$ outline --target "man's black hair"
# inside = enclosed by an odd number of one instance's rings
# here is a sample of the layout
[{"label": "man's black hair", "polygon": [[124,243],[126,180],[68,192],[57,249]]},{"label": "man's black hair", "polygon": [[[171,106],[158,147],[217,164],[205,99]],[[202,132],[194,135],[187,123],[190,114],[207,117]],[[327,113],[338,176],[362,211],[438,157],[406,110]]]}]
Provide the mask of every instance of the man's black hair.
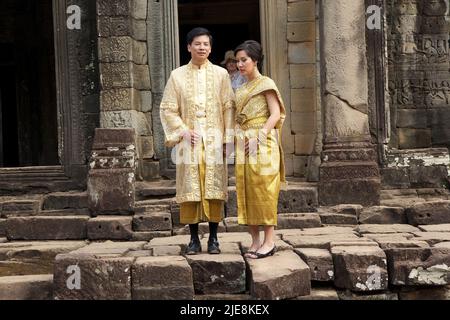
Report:
[{"label": "man's black hair", "polygon": [[210,41],[210,45],[212,46],[213,42],[213,38],[209,30],[205,28],[199,27],[192,29],[187,35],[186,39],[188,45],[191,45],[195,38],[201,36],[205,35],[209,37]]}]

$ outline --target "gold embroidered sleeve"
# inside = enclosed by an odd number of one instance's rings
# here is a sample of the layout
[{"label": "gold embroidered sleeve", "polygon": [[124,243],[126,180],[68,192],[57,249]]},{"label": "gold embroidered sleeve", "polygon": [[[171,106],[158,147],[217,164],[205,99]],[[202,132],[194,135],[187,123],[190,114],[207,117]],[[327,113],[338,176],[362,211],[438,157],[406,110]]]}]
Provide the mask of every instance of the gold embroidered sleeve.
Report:
[{"label": "gold embroidered sleeve", "polygon": [[188,128],[184,123],[181,117],[181,113],[180,106],[176,91],[173,77],[171,76],[166,86],[163,97],[160,107],[160,116],[162,125],[166,136],[165,143],[167,147],[173,147],[181,141],[181,136],[184,131],[188,129]]},{"label": "gold embroidered sleeve", "polygon": [[232,84],[227,73],[226,76],[222,82],[222,90],[221,90],[223,105],[222,107],[224,123],[224,132],[223,143],[232,143],[234,140],[234,134],[233,130],[235,126],[235,118],[236,108],[235,95],[231,85]]}]

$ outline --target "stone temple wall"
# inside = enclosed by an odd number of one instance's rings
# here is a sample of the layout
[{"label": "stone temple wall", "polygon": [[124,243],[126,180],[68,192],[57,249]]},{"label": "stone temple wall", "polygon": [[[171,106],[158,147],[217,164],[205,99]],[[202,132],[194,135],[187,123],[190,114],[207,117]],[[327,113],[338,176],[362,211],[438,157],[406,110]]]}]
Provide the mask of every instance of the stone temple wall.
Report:
[{"label": "stone temple wall", "polygon": [[386,0],[388,30],[387,34],[388,48],[389,86],[392,130],[390,146],[399,149],[409,149],[450,146],[450,75],[449,52],[449,29],[448,0]]}]

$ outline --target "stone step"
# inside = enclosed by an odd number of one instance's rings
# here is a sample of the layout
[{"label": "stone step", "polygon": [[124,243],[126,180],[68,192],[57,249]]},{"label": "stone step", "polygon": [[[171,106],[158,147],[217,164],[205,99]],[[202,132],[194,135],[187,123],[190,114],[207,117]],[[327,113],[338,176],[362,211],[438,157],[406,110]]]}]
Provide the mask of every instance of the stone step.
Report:
[{"label": "stone step", "polygon": [[139,200],[151,199],[162,198],[170,198],[176,196],[176,182],[173,180],[162,180],[154,182],[136,182],[136,199]]},{"label": "stone step", "polygon": [[72,240],[87,239],[87,224],[90,217],[88,216],[35,216],[31,217],[11,217],[6,220],[6,235],[9,240]]},{"label": "stone step", "polygon": [[87,245],[88,243],[84,241],[29,241],[27,242],[22,241],[18,242],[14,242],[0,243],[0,277],[20,275],[47,274],[53,273],[53,266],[56,255],[63,253],[71,252]]},{"label": "stone step", "polygon": [[53,275],[51,274],[43,275],[10,276],[8,277],[0,277],[0,300],[53,300]]},{"label": "stone step", "polygon": [[59,192],[57,193],[52,193],[45,196],[43,200],[42,208],[45,210],[74,209],[79,209],[88,208],[88,196],[86,192]]},{"label": "stone step", "polygon": [[18,199],[16,200],[9,200],[0,202],[0,217],[3,218],[18,216],[30,216],[37,215],[41,208],[42,200],[22,200]]},{"label": "stone step", "polygon": [[[432,232],[404,233],[404,228],[394,229],[392,233],[355,233],[358,228],[334,227],[276,230],[277,251],[273,257],[255,260],[247,258],[243,255],[251,244],[251,236],[247,233],[218,233],[222,255],[210,255],[206,253],[208,234],[201,235],[203,253],[195,256],[182,256],[190,239],[190,235],[184,235],[153,239],[149,241],[102,242],[72,241],[47,241],[11,242],[0,244],[0,276],[28,275],[37,272],[41,274],[50,274],[54,271],[54,290],[56,299],[192,299],[220,296],[233,300],[245,296],[251,299],[320,299],[321,295],[310,289],[320,283],[338,293],[340,299],[362,300],[387,299],[397,295],[400,289],[418,290],[425,286],[446,285],[450,284],[450,247],[420,247],[419,243],[425,234],[435,234],[446,235],[446,232]],[[389,291],[387,283],[395,285],[395,292]],[[405,245],[406,241],[417,245]],[[330,298],[336,298],[336,294],[331,294]],[[383,247],[384,242],[390,245]]]}]

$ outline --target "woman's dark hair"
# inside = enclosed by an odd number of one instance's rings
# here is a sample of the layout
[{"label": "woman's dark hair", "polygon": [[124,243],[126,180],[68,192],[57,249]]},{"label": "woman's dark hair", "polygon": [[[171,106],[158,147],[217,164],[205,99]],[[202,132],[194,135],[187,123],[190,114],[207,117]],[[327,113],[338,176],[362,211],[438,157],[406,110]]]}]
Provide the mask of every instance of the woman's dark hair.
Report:
[{"label": "woman's dark hair", "polygon": [[199,27],[192,29],[187,35],[186,39],[188,45],[191,45],[195,38],[201,36],[205,35],[209,37],[210,41],[210,45],[212,46],[213,42],[213,38],[209,30],[205,28]]},{"label": "woman's dark hair", "polygon": [[238,46],[234,51],[235,55],[236,56],[239,51],[245,51],[246,53],[253,61],[258,62],[258,67],[260,71],[262,70],[262,66],[264,58],[262,47],[257,41],[252,40],[248,40]]}]

